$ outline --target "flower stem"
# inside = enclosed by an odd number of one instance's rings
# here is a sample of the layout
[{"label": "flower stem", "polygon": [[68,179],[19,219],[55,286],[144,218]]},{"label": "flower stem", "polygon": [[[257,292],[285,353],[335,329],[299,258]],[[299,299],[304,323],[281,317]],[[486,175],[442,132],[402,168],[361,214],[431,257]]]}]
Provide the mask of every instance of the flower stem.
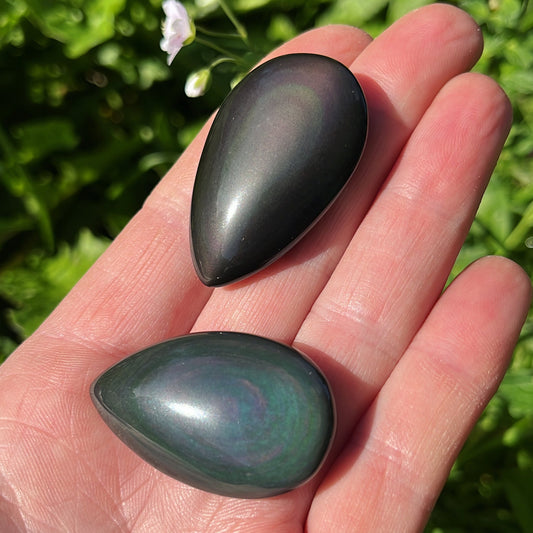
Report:
[{"label": "flower stem", "polygon": [[237,31],[239,35],[245,44],[249,46],[247,32],[245,28],[238,20],[229,6],[225,0],[217,0],[222,9]]},{"label": "flower stem", "polygon": [[218,32],[210,30],[201,26],[196,25],[196,30],[204,35],[209,36],[207,37],[225,38],[238,39],[242,39],[241,35],[233,33],[230,33]]},{"label": "flower stem", "polygon": [[230,58],[237,63],[245,65],[245,62],[238,56],[230,52],[206,39],[196,36],[195,41],[208,47]]},{"label": "flower stem", "polygon": [[218,66],[219,65],[228,62],[235,62],[235,59],[228,57],[223,57],[215,60],[208,66],[209,70],[211,70]]}]

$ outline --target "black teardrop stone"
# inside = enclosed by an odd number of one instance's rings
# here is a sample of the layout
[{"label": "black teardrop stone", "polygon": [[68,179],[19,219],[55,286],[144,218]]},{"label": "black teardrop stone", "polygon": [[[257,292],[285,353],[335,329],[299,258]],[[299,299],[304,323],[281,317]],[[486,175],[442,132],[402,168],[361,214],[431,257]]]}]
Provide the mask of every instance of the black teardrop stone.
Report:
[{"label": "black teardrop stone", "polygon": [[325,378],[313,363],[294,348],[254,335],[225,332],[208,332],[180,337],[148,348],[120,362],[101,375],[92,386],[91,395],[96,408],[109,426],[128,446],[149,463],[163,472],[183,482],[206,491],[232,497],[259,498],[273,496],[295,488],[310,479],[321,465],[331,443],[335,426],[335,416],[332,396]]},{"label": "black teardrop stone", "polygon": [[341,191],[357,165],[365,144],[367,132],[367,107],[361,87],[351,72],[342,64],[328,57],[311,54],[293,54],[276,58],[259,66],[240,82],[224,101],[212,125],[200,160],[194,187],[191,211],[191,243],[193,259],[198,276],[206,286],[219,286],[241,279],[265,267],[292,247],[325,211]]}]

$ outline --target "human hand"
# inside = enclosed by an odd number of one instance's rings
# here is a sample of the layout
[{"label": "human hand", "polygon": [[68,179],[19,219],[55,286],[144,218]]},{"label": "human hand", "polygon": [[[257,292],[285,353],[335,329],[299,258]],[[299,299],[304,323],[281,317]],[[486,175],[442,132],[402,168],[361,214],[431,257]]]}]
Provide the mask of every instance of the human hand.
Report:
[{"label": "human hand", "polygon": [[[193,270],[189,248],[189,205],[196,166],[207,131],[206,127],[152,193],[144,207],[50,317],[0,368],[0,531],[99,531],[215,532],[412,531],[422,529],[462,443],[503,376],[529,304],[530,282],[518,266],[502,258],[483,258],[465,271],[441,294],[511,124],[511,110],[505,95],[491,79],[466,72],[478,59],[482,45],[480,31],[469,17],[451,6],[433,5],[407,15],[374,41],[354,27],[326,27],[306,33],[283,46],[272,55],[307,51],[335,57],[353,70],[366,93],[370,124],[367,146],[356,174],[330,210],[296,247],[264,271],[238,284],[214,290],[201,285]],[[264,500],[239,500],[208,494],[184,485],[156,471],[125,447],[100,419],[88,396],[91,382],[117,360],[164,339],[201,330],[232,330],[260,334],[295,346],[310,356],[328,377],[337,402],[338,424],[335,445],[323,469],[307,484],[287,494]]]}]

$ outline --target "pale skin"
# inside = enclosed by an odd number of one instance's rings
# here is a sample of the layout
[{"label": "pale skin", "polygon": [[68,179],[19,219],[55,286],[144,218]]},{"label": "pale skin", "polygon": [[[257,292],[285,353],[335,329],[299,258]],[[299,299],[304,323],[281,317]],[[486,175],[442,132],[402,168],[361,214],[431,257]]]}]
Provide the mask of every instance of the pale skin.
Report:
[{"label": "pale skin", "polygon": [[[502,90],[489,78],[468,72],[482,52],[482,34],[466,13],[449,6],[433,5],[407,15],[374,41],[356,28],[340,26],[318,29],[293,39],[271,55],[308,51],[331,56],[346,64],[358,77],[367,96],[370,118],[369,138],[361,164],[346,189],[328,213],[294,249],[266,270],[231,287],[211,290],[197,281],[190,258],[188,230],[189,204],[196,166],[207,131],[206,127],[147,199],[143,208],[44,324],[0,368],[0,532],[270,532],[421,531],[464,440],[503,376],[530,302],[530,282],[519,266],[503,258],[486,257],[462,273],[443,294],[443,286],[465,237],[510,126],[512,110]],[[323,469],[308,484],[278,497],[261,500],[240,500],[212,495],[184,485],[156,471],[127,449],[104,424],[90,402],[89,385],[104,369],[133,352],[164,339],[202,330],[234,330],[263,335],[301,348],[323,369],[331,384],[337,403],[338,425],[334,447]]]}]

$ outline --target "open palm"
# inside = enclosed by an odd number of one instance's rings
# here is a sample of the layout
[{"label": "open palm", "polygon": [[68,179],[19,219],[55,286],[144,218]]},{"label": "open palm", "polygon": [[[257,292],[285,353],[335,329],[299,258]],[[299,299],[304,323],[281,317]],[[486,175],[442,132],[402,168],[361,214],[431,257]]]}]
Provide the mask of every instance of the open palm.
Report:
[{"label": "open palm", "polygon": [[[530,301],[529,280],[515,264],[499,257],[481,259],[461,274],[443,294],[442,289],[468,229],[509,128],[512,113],[505,95],[491,79],[468,72],[483,48],[479,29],[466,14],[449,6],[433,5],[407,15],[374,41],[357,29],[341,26],[320,28],[292,40],[272,55],[306,51],[331,56],[349,66],[358,77],[368,100],[370,127],[364,156],[353,179],[328,213],[296,247],[269,268],[238,284],[214,290],[201,285],[193,270],[189,249],[189,204],[196,167],[207,131],[206,127],[145,202],[144,207],[39,330],[0,368],[0,531],[69,532],[269,532],[416,531],[423,527],[463,441],[502,377]],[[89,385],[101,372],[126,355],[164,339],[201,330],[230,330],[254,333],[292,344],[310,356],[329,378],[336,400],[338,419],[337,439],[326,465],[310,483],[290,493],[264,500],[239,500],[203,493],[159,473],[126,448],[103,423],[90,401]]]}]

